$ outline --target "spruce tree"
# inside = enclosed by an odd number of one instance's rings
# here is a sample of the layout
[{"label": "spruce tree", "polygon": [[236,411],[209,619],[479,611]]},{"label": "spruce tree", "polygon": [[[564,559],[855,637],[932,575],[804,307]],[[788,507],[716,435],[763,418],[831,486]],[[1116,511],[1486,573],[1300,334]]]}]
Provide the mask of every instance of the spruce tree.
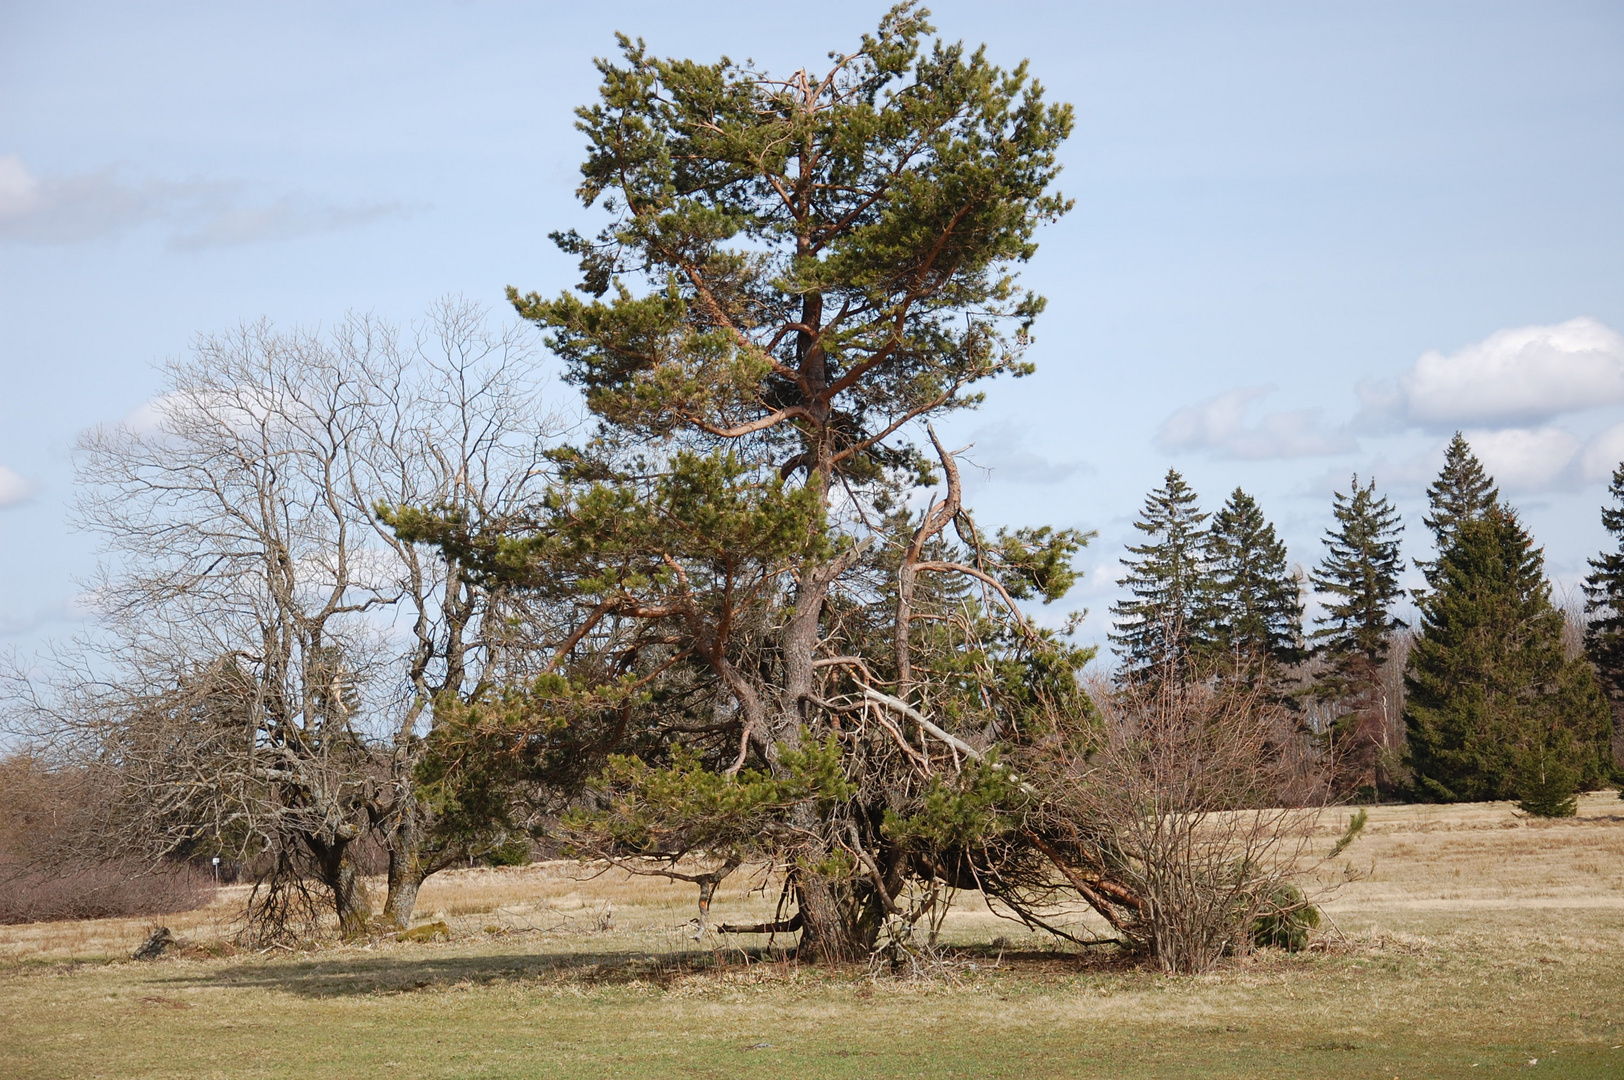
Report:
[{"label": "spruce tree", "polygon": [[[1593,572],[1586,578],[1587,608],[1592,617],[1586,632],[1586,651],[1611,702],[1613,718],[1613,742],[1618,744],[1624,708],[1624,463],[1614,470],[1609,491],[1617,505],[1601,509],[1603,526],[1619,541],[1616,550],[1602,553],[1589,561]],[[1621,783],[1620,797],[1624,799],[1624,770],[1620,770],[1617,755],[1610,752],[1606,764]]]},{"label": "spruce tree", "polygon": [[1560,810],[1575,790],[1596,785],[1600,778],[1595,747],[1606,731],[1606,704],[1586,662],[1566,659],[1562,643],[1563,616],[1550,603],[1542,556],[1512,510],[1496,505],[1452,529],[1453,541],[1432,567],[1433,590],[1421,599],[1422,625],[1406,679],[1407,760],[1419,795],[1440,801],[1469,801],[1521,797],[1530,811]]},{"label": "spruce tree", "polygon": [[1122,662],[1121,678],[1128,683],[1170,675],[1182,679],[1195,653],[1199,653],[1208,641],[1203,623],[1209,607],[1207,596],[1207,533],[1202,527],[1208,516],[1198,510],[1198,498],[1175,469],[1168,470],[1163,486],[1149,494],[1135,528],[1147,538],[1142,545],[1128,545],[1127,573],[1121,581],[1132,595],[1111,607],[1117,629],[1109,635]]},{"label": "spruce tree", "polygon": [[[1456,431],[1446,449],[1445,464],[1438,477],[1429,487],[1427,492],[1431,513],[1422,519],[1433,535],[1436,550],[1440,556],[1451,546],[1460,527],[1466,522],[1480,517],[1499,502],[1499,493],[1493,481],[1474,454],[1461,432]],[[1432,577],[1436,563],[1417,562],[1431,586],[1436,587]]]},{"label": "spruce tree", "polygon": [[1392,633],[1406,625],[1392,613],[1392,605],[1402,594],[1399,578],[1402,561],[1399,539],[1403,529],[1398,513],[1385,498],[1376,496],[1374,480],[1363,486],[1355,474],[1349,494],[1335,493],[1333,511],[1337,524],[1325,534],[1327,554],[1310,576],[1316,590],[1327,599],[1313,635],[1316,652],[1327,664],[1314,686],[1315,697],[1330,703],[1334,712],[1328,734],[1334,758],[1346,773],[1372,789],[1376,786],[1376,757],[1386,738],[1387,712],[1382,696],[1381,673]]},{"label": "spruce tree", "polygon": [[1304,654],[1302,646],[1302,605],[1298,580],[1288,565],[1286,548],[1254,499],[1238,487],[1214,517],[1208,540],[1209,603],[1204,624],[1210,628],[1212,650],[1225,656],[1229,663],[1254,671],[1265,667],[1273,671],[1300,662]]}]

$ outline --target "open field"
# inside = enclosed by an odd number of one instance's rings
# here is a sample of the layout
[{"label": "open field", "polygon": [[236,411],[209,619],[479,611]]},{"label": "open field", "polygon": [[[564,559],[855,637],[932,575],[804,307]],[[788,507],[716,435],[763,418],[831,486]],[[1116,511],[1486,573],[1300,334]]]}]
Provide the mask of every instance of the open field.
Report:
[{"label": "open field", "polygon": [[[1367,876],[1342,889],[1327,909],[1335,924],[1315,951],[1294,956],[1267,953],[1208,977],[1173,980],[1102,955],[1079,956],[989,915],[977,897],[960,896],[946,933],[961,950],[936,979],[902,980],[860,969],[822,970],[710,948],[691,941],[692,889],[610,873],[586,879],[571,865],[461,871],[433,878],[420,897],[419,917],[443,915],[454,931],[450,943],[335,946],[309,953],[207,957],[201,948],[147,965],[123,960],[145,934],[145,919],[0,927],[0,1076],[22,1080],[51,1077],[641,1077],[1136,1076],[1479,1077],[1516,1071],[1558,1076],[1624,1076],[1624,805],[1610,791],[1586,798],[1575,821],[1522,820],[1506,805],[1378,808],[1349,857]],[[179,937],[203,946],[227,936],[241,892],[225,889],[212,907],[165,920]],[[757,918],[769,913],[777,892],[735,879],[717,898],[717,919]]]}]

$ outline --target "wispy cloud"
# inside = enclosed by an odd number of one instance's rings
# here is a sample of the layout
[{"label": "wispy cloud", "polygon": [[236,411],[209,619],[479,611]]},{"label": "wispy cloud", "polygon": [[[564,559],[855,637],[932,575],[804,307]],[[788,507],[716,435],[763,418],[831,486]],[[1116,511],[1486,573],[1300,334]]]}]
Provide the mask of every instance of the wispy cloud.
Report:
[{"label": "wispy cloud", "polygon": [[990,474],[989,478],[1005,482],[1042,485],[1059,483],[1077,474],[1090,471],[1091,467],[1084,462],[1071,460],[1054,460],[1031,448],[1027,430],[1011,421],[979,428],[974,434],[972,448],[965,456],[966,464]]},{"label": "wispy cloud", "polygon": [[300,198],[286,197],[264,207],[235,207],[221,210],[191,230],[178,233],[172,240],[172,246],[181,251],[285,240],[311,234],[337,231],[366,224],[379,219],[403,215],[404,209],[398,204],[324,205]]},{"label": "wispy cloud", "polygon": [[1247,415],[1253,404],[1273,391],[1273,386],[1238,388],[1175,411],[1168,417],[1157,434],[1157,444],[1167,451],[1202,450],[1221,457],[1252,460],[1276,458],[1302,458],[1338,455],[1358,450],[1358,443],[1347,427],[1327,425],[1319,408],[1274,412],[1263,415],[1255,424],[1248,423]]},{"label": "wispy cloud", "polygon": [[52,623],[81,621],[92,616],[96,612],[90,598],[84,593],[58,600],[28,612],[21,613],[0,611],[0,639],[24,636]]},{"label": "wispy cloud", "polygon": [[77,243],[114,236],[157,221],[169,225],[171,247],[185,251],[283,240],[358,226],[382,218],[404,215],[408,210],[399,203],[330,204],[299,195],[287,195],[262,205],[249,198],[248,186],[238,181],[176,181],[128,178],[116,169],[57,176],[32,174],[19,155],[0,155],[0,242],[54,245]]},{"label": "wispy cloud", "polygon": [[0,508],[14,506],[27,501],[35,493],[36,487],[31,481],[7,466],[0,465]]},{"label": "wispy cloud", "polygon": [[1502,329],[1477,342],[1447,354],[1435,350],[1424,353],[1410,370],[1392,381],[1362,384],[1358,389],[1364,405],[1361,421],[1376,427],[1421,427],[1431,429],[1524,427],[1571,412],[1624,403],[1624,336],[1593,318],[1578,317],[1559,324]]}]

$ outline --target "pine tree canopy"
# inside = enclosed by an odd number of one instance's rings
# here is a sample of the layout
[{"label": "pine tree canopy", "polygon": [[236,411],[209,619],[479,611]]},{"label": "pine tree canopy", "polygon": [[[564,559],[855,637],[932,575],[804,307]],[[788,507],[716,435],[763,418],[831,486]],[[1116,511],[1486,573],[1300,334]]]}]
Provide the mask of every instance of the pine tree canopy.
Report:
[{"label": "pine tree canopy", "polygon": [[1207,534],[1203,526],[1208,516],[1198,510],[1198,498],[1176,470],[1169,469],[1162,487],[1150,493],[1134,527],[1146,537],[1144,544],[1128,546],[1127,572],[1121,582],[1132,595],[1111,607],[1116,629],[1109,635],[1123,663],[1122,676],[1128,682],[1154,677],[1158,672],[1181,669],[1205,640],[1204,620],[1207,610]]},{"label": "pine tree canopy", "polygon": [[1587,608],[1592,617],[1587,629],[1586,649],[1614,706],[1615,729],[1618,725],[1617,717],[1624,705],[1624,463],[1614,469],[1609,491],[1616,505],[1603,507],[1601,513],[1603,525],[1617,540],[1617,547],[1590,560],[1591,574],[1586,578]]},{"label": "pine tree canopy", "polygon": [[1384,662],[1390,633],[1406,625],[1391,613],[1393,603],[1403,594],[1399,582],[1402,565],[1399,537],[1403,529],[1398,513],[1385,498],[1376,496],[1374,480],[1362,487],[1354,475],[1349,495],[1335,493],[1333,511],[1337,526],[1326,531],[1327,554],[1310,576],[1315,589],[1327,599],[1313,635],[1317,648],[1332,658],[1358,655],[1373,669]]},{"label": "pine tree canopy", "polygon": [[1073,124],[1070,106],[1048,104],[1022,64],[1007,72],[959,44],[924,45],[933,30],[916,4],[899,4],[852,54],[835,54],[828,75],[774,77],[733,61],[661,60],[622,35],[620,62],[600,61],[601,98],[577,111],[590,146],[578,195],[612,218],[594,240],[569,231],[553,238],[581,263],[579,290],[550,299],[508,290],[520,314],[542,326],[609,437],[624,443],[679,436],[700,444],[746,440],[773,456],[781,475],[827,486],[837,474],[852,484],[913,456],[884,442],[911,419],[979,402],[967,387],[997,374],[1029,372],[1021,357],[1042,298],[1017,290],[1013,268],[1033,256],[1035,228],[1062,215],[1071,203],[1049,187],[1059,171],[1056,151]]},{"label": "pine tree canopy", "polygon": [[1247,665],[1265,662],[1275,665],[1289,665],[1302,660],[1302,604],[1297,577],[1288,566],[1286,549],[1254,499],[1238,487],[1214,518],[1208,539],[1209,606],[1203,621],[1211,637],[1211,647]]},{"label": "pine tree canopy", "polygon": [[[1434,589],[1421,598],[1422,624],[1406,679],[1408,759],[1419,795],[1445,802],[1511,798],[1544,785],[1553,768],[1567,771],[1575,787],[1595,786],[1602,778],[1600,748],[1607,728],[1606,704],[1586,662],[1565,659],[1562,641],[1563,617],[1551,604],[1541,554],[1513,511],[1497,505],[1460,522],[1452,531],[1453,541],[1433,566]],[[1548,789],[1539,797],[1551,802]]]},{"label": "pine tree canopy", "polygon": [[[1422,519],[1433,535],[1436,549],[1440,555],[1451,546],[1461,525],[1482,515],[1499,502],[1499,492],[1460,431],[1456,431],[1446,449],[1445,465],[1427,491],[1430,513]],[[1420,567],[1430,576],[1432,564],[1420,563]]]}]

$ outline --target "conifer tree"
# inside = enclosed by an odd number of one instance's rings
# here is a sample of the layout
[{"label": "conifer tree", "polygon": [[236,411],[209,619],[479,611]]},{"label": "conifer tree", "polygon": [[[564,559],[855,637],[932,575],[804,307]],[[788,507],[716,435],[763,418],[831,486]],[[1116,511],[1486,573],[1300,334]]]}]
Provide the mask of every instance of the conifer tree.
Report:
[{"label": "conifer tree", "polygon": [[1325,533],[1327,554],[1310,576],[1315,589],[1327,599],[1313,635],[1316,652],[1327,661],[1327,670],[1315,681],[1314,696],[1331,703],[1334,710],[1329,736],[1335,759],[1364,785],[1376,786],[1375,758],[1387,735],[1387,711],[1381,685],[1381,668],[1386,659],[1391,634],[1406,625],[1392,613],[1392,604],[1403,594],[1398,580],[1402,564],[1399,537],[1403,529],[1398,513],[1385,498],[1376,496],[1374,479],[1362,487],[1356,474],[1349,494],[1335,493],[1333,511],[1337,525]]},{"label": "conifer tree", "polygon": [[[1436,550],[1440,555],[1451,546],[1460,527],[1466,522],[1482,516],[1499,501],[1499,492],[1460,431],[1456,431],[1446,449],[1445,464],[1436,480],[1429,486],[1427,494],[1431,511],[1423,520],[1433,535]],[[1436,563],[1417,562],[1434,588],[1432,573]]]},{"label": "conifer tree", "polygon": [[1433,590],[1421,599],[1422,625],[1406,679],[1408,759],[1419,795],[1441,801],[1467,801],[1521,797],[1530,812],[1561,811],[1574,791],[1596,785],[1602,779],[1597,746],[1607,731],[1606,703],[1586,661],[1565,659],[1562,643],[1563,616],[1551,605],[1541,554],[1513,511],[1497,505],[1453,527],[1453,541],[1432,567]]},{"label": "conifer tree", "polygon": [[1238,487],[1214,517],[1208,540],[1209,605],[1203,622],[1210,630],[1212,648],[1248,670],[1264,665],[1274,670],[1300,662],[1304,654],[1302,646],[1302,605],[1298,579],[1288,565],[1286,547],[1251,496]]},{"label": "conifer tree", "polygon": [[[920,6],[902,2],[853,51],[831,53],[827,67],[774,74],[731,60],[663,59],[623,35],[620,58],[599,60],[600,96],[577,113],[588,147],[578,194],[604,221],[596,235],[554,234],[582,271],[575,290],[556,295],[508,291],[518,313],[540,326],[596,421],[590,442],[553,451],[560,479],[528,519],[476,533],[426,507],[393,513],[399,535],[465,553],[506,588],[562,605],[568,630],[544,671],[495,722],[474,714],[444,741],[442,759],[460,762],[464,746],[489,746],[485,732],[521,733],[552,762],[552,739],[604,729],[603,753],[627,753],[596,779],[605,809],[573,818],[583,850],[664,860],[659,872],[712,889],[745,861],[785,867],[787,908],[775,932],[798,930],[802,960],[866,959],[907,892],[941,868],[887,828],[896,815],[926,814],[924,791],[941,773],[930,757],[968,745],[956,733],[1025,731],[1043,680],[1022,658],[1049,664],[1060,692],[1075,693],[1079,650],[1059,650],[1021,615],[1016,596],[1061,594],[1080,535],[1027,529],[983,545],[960,499],[949,452],[935,445],[950,494],[910,533],[887,513],[933,473],[915,433],[933,419],[977,404],[986,380],[1033,370],[1025,355],[1043,299],[1018,287],[1018,268],[1036,253],[1035,231],[1071,205],[1053,186],[1072,112],[1046,100],[1024,64],[1005,71],[980,51],[939,40]],[[919,657],[941,640],[923,629],[934,582],[947,575],[980,582],[978,615],[963,621],[986,644],[987,663],[951,679]],[[850,736],[854,701],[951,738],[882,755]],[[1025,694],[1020,710],[995,719],[988,711]],[[965,549],[940,539],[951,524]],[[699,852],[713,869],[693,875]]]},{"label": "conifer tree", "polygon": [[1208,534],[1202,527],[1208,516],[1198,510],[1198,498],[1175,469],[1169,469],[1162,487],[1149,494],[1135,528],[1147,538],[1142,545],[1128,545],[1127,573],[1121,582],[1132,595],[1112,606],[1117,629],[1110,636],[1121,659],[1123,681],[1136,682],[1168,674],[1181,677],[1195,653],[1200,653],[1208,641],[1204,623],[1208,610]]},{"label": "conifer tree", "polygon": [[[1602,524],[1618,541],[1617,548],[1589,560],[1593,572],[1586,578],[1587,610],[1591,616],[1586,635],[1586,651],[1610,700],[1613,716],[1613,745],[1618,748],[1624,737],[1624,463],[1614,469],[1609,491],[1617,505],[1601,508]],[[1615,748],[1610,762],[1615,779],[1621,782],[1620,798],[1624,798],[1624,770],[1620,769],[1619,751]]]}]

